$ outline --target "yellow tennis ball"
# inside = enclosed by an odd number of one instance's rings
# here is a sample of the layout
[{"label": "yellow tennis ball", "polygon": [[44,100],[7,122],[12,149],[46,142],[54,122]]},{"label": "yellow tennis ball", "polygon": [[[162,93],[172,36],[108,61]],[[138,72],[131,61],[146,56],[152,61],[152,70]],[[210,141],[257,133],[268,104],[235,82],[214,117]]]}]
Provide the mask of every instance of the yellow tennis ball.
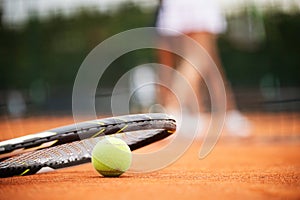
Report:
[{"label": "yellow tennis ball", "polygon": [[130,165],[131,165],[132,157],[131,151],[128,145],[122,140],[114,137],[108,136],[106,136],[97,143],[94,148],[92,152],[92,163],[97,172],[98,172],[105,177],[117,177],[119,176],[129,169]]}]

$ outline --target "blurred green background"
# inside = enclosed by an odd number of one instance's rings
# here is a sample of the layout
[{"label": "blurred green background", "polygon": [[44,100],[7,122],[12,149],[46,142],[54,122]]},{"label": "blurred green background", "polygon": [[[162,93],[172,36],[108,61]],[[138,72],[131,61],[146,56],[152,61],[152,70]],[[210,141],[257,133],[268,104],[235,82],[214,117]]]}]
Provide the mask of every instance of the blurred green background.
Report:
[{"label": "blurred green background", "polygon": [[[80,9],[74,14],[66,17],[62,14],[56,13],[46,18],[41,19],[33,14],[30,19],[20,26],[14,27],[1,22],[0,31],[0,114],[7,114],[9,94],[13,91],[19,91],[11,96],[21,93],[28,108],[37,112],[41,110],[49,112],[58,110],[70,113],[72,88],[77,71],[87,54],[102,41],[117,33],[134,28],[154,25],[156,8],[155,7],[144,9],[133,3],[120,4],[113,12],[102,12],[96,9]],[[270,111],[278,110],[278,105],[272,107],[272,103],[282,102],[280,108],[289,111],[299,110],[300,66],[300,12],[296,9],[290,12],[285,12],[280,9],[271,8],[261,12],[253,6],[245,6],[237,12],[227,15],[228,31],[219,37],[219,49],[226,73],[236,93],[238,103],[241,108],[247,111],[258,109]],[[106,88],[111,88],[122,74],[133,67],[144,63],[157,62],[154,50],[140,50],[123,56],[116,60],[105,74],[102,82]],[[265,106],[264,102],[272,102]],[[287,107],[285,102],[289,103]]]}]

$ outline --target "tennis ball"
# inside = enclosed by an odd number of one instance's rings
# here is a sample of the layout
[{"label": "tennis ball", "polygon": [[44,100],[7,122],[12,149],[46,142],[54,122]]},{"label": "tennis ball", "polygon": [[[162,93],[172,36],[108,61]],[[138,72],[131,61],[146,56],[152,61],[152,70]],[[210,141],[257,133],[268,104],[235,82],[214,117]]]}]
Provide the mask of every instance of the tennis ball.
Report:
[{"label": "tennis ball", "polygon": [[93,166],[96,170],[99,173],[105,177],[117,177],[124,173],[125,171],[129,169],[130,165],[131,165],[132,157],[131,151],[128,145],[122,140],[114,137],[108,136],[106,136],[97,143],[94,148],[92,152],[92,162]]}]

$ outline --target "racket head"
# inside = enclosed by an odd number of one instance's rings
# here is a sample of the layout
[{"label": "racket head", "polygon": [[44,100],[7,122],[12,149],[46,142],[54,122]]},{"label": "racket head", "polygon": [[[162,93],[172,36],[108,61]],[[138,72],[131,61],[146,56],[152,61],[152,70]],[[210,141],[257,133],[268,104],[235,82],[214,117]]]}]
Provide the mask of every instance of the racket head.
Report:
[{"label": "racket head", "polygon": [[176,121],[169,115],[162,113],[151,113],[147,114],[136,114],[119,116],[87,121],[70,125],[64,126],[33,134],[0,142],[0,160],[19,154],[59,145],[89,138],[98,137],[106,135],[111,135],[117,133],[121,133],[141,130],[162,129],[175,132],[176,128]]},{"label": "racket head", "polygon": [[[5,157],[0,163],[0,177],[5,177],[29,175],[51,169],[53,170],[61,168],[68,167],[90,162],[91,158],[91,152],[98,141],[103,137],[109,137],[110,136],[117,137],[125,141],[129,146],[131,150],[135,150],[165,138],[174,133],[176,129],[176,121],[169,116],[164,114],[152,114],[145,116],[146,115],[123,116],[116,118],[107,118],[99,120],[95,120],[82,123],[81,130],[92,129],[100,129],[97,127],[105,127],[110,131],[103,131],[95,137],[89,137],[81,140],[77,140],[36,150],[9,157]],[[52,129],[53,130],[71,131],[74,135],[74,130],[78,131],[78,128],[74,129],[74,125]],[[17,144],[25,144],[23,140],[16,140],[14,141],[21,141]],[[94,135],[98,132],[94,131],[92,135]],[[41,133],[36,135],[41,136]],[[125,121],[124,119],[130,119]]]}]

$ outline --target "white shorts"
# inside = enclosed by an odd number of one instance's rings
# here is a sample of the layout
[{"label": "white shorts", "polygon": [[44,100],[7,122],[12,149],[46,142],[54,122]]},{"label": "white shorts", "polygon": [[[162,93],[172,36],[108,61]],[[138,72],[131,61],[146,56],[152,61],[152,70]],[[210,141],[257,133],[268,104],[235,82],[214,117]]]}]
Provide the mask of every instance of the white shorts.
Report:
[{"label": "white shorts", "polygon": [[[182,33],[199,32],[209,32],[215,34],[225,31],[226,27],[226,22],[218,6],[211,0],[163,0],[162,5],[159,12],[156,25],[158,28],[162,28],[171,29]],[[158,31],[164,35],[176,35],[176,33],[167,31]]]}]

